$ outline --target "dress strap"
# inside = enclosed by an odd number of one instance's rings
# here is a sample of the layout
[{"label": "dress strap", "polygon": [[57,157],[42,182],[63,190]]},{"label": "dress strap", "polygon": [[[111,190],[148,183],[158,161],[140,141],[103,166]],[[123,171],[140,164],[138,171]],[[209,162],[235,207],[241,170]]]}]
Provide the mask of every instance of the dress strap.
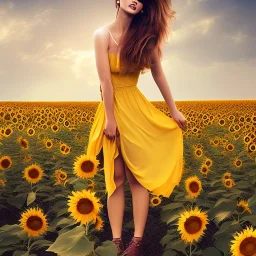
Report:
[{"label": "dress strap", "polygon": [[104,26],[108,31],[110,35],[116,44],[118,45],[118,44],[114,38],[109,30],[106,26]]}]

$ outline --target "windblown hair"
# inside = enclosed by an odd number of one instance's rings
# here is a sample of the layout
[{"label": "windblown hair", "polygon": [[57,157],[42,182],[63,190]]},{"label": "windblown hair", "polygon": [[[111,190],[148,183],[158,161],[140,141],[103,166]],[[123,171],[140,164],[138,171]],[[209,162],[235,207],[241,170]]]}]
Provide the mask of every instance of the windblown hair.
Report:
[{"label": "windblown hair", "polygon": [[[158,49],[158,53],[161,60],[162,54],[161,45],[168,37],[170,31],[169,22],[174,16],[176,12],[172,10],[171,4],[171,0],[146,0],[143,4],[143,13],[139,13],[135,15],[126,34],[123,38],[121,42],[120,57],[121,67],[120,74],[126,74],[132,72],[137,69],[141,70],[142,75],[150,69],[153,64],[151,61],[151,54],[153,50],[156,46]],[[117,14],[119,10],[119,4],[118,6],[116,2],[116,8],[118,7]]]}]

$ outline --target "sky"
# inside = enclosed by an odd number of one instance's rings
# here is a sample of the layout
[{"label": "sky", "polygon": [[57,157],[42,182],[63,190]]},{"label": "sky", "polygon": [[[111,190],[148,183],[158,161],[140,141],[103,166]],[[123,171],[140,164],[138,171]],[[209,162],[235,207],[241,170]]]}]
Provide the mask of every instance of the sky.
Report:
[{"label": "sky", "polygon": [[[66,0],[0,0],[0,101],[101,101],[99,87],[100,83],[96,68],[93,44],[93,32],[98,28],[113,22],[116,16],[115,0],[78,0],[74,1]],[[171,25],[171,32],[163,50],[162,66],[172,94],[175,101],[206,100],[233,100],[256,99],[256,1],[252,0],[172,0],[172,6],[176,13]],[[149,101],[163,101],[163,97],[152,76],[151,72],[139,76],[138,87]]]}]

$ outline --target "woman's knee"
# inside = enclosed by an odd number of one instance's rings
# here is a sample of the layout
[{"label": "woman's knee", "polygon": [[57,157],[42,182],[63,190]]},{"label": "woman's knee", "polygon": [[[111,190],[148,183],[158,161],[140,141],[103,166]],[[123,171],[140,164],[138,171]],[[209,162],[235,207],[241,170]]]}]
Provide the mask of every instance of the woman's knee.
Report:
[{"label": "woman's knee", "polygon": [[114,181],[117,187],[118,187],[124,184],[125,182],[126,175],[125,174],[125,167],[123,159],[121,155],[119,154],[116,159],[115,157],[114,170]]}]

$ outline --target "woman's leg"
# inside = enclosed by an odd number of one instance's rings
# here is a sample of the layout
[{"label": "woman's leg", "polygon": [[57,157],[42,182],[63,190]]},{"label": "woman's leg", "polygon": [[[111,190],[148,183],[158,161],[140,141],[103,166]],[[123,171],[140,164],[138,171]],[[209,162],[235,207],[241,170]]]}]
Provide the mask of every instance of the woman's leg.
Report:
[{"label": "woman's leg", "polygon": [[121,154],[120,145],[120,140],[119,142],[120,137],[116,137],[116,142],[118,147],[119,153],[119,155],[115,158],[114,165],[114,178],[116,186],[116,190],[113,193],[108,199],[107,201],[108,215],[110,222],[112,233],[113,238],[117,238],[121,237],[122,233],[122,227],[124,212],[125,202],[124,191],[125,175],[125,171],[124,167],[125,167],[124,161]]},{"label": "woman's leg", "polygon": [[149,193],[146,188],[141,185],[135,178],[129,168],[125,165],[125,169],[127,178],[129,183],[132,194],[133,209],[134,223],[135,228],[134,232],[134,236],[137,237],[143,237],[144,231],[145,226],[147,218],[149,205]]}]

